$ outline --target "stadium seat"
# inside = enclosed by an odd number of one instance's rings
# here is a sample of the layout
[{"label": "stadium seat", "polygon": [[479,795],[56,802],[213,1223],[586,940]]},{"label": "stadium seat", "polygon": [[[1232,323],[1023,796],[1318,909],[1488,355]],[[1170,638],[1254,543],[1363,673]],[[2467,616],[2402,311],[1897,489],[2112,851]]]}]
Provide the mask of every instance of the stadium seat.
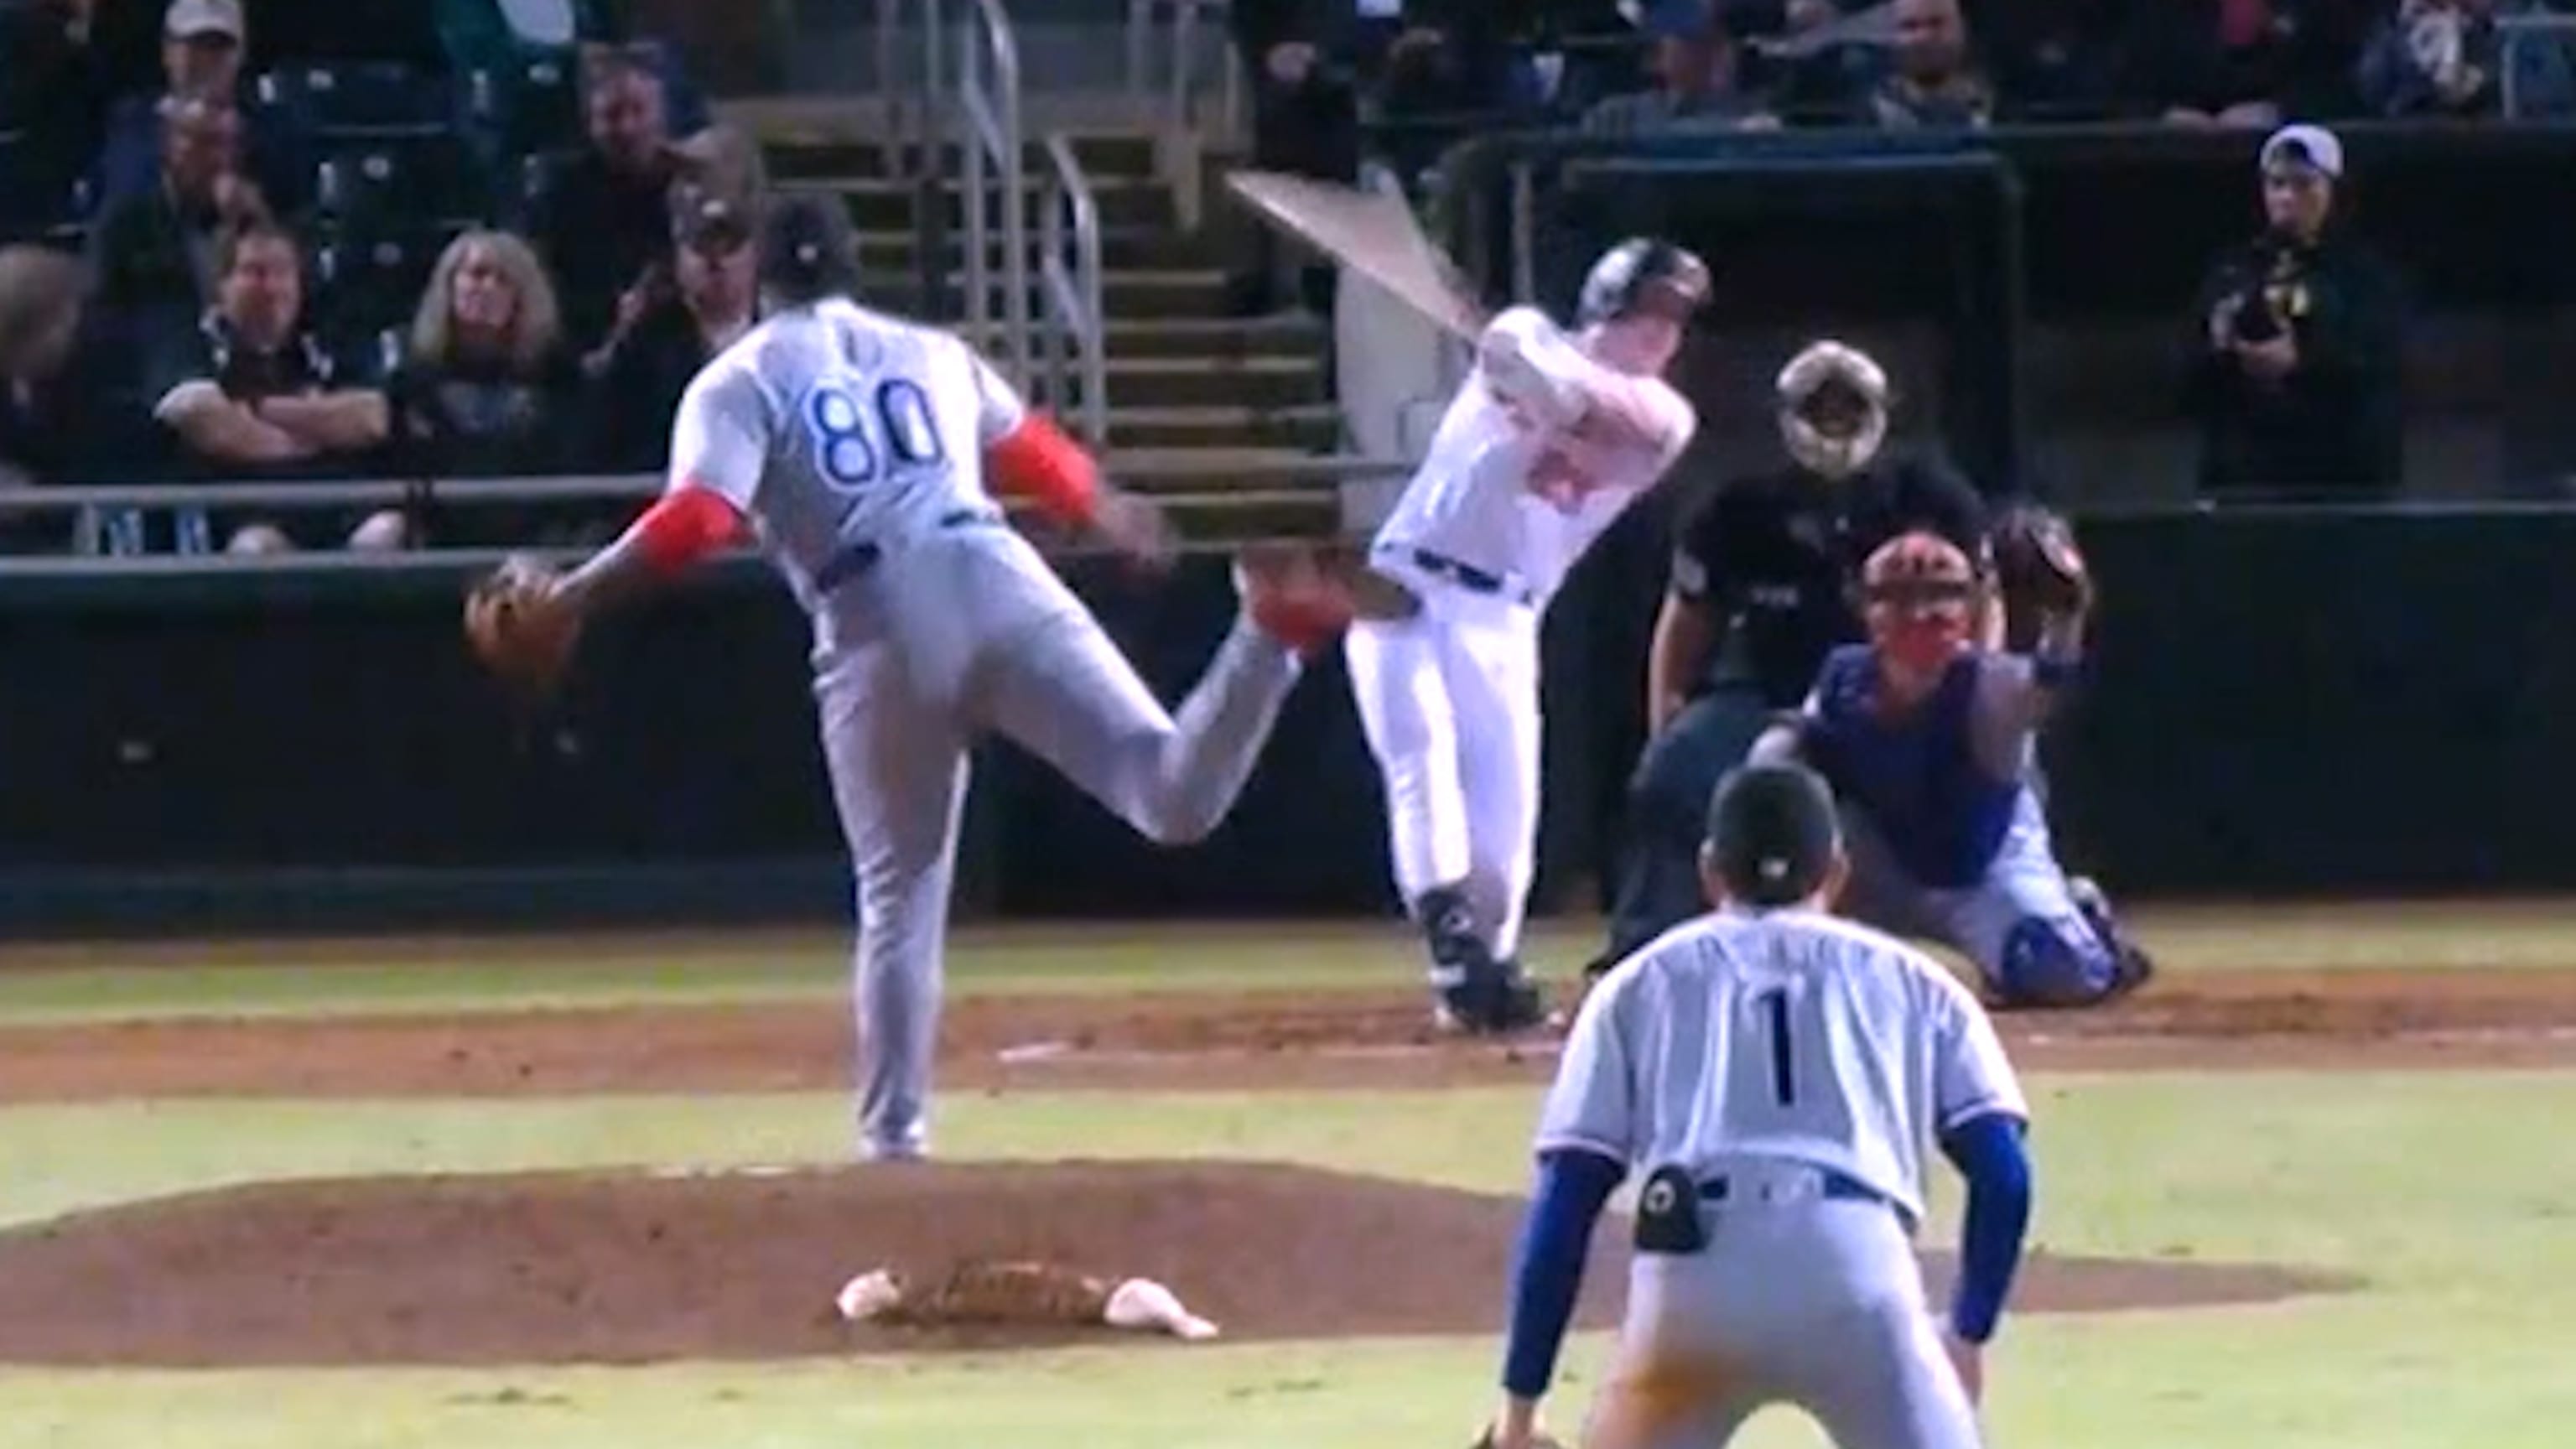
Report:
[{"label": "stadium seat", "polygon": [[440,134],[452,126],[456,111],[455,93],[444,80],[396,63],[358,63],[341,65],[316,65],[270,71],[257,78],[259,102],[289,111],[324,142]]},{"label": "stadium seat", "polygon": [[471,126],[496,154],[524,155],[572,145],[580,138],[581,122],[578,89],[569,60],[545,56],[510,65],[477,69],[466,76],[466,113]]},{"label": "stadium seat", "polygon": [[324,320],[326,332],[336,338],[368,338],[384,329],[405,327],[416,310],[439,254],[456,233],[444,228],[421,228],[405,233],[383,233],[361,238],[335,238],[318,247],[315,254],[317,316]]},{"label": "stadium seat", "polygon": [[40,147],[21,133],[0,133],[0,236],[12,241],[39,239],[51,236],[74,215],[72,192],[60,182],[59,168],[51,163]]},{"label": "stadium seat", "polygon": [[315,194],[317,212],[338,232],[374,235],[484,215],[490,192],[480,163],[461,138],[447,133],[384,141],[336,151],[319,164]]}]

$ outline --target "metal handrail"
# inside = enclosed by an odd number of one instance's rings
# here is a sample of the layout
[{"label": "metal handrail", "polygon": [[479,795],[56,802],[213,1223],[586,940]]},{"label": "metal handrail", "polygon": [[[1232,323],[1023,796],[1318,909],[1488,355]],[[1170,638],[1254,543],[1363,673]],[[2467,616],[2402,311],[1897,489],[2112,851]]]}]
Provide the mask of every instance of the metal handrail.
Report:
[{"label": "metal handrail", "polygon": [[1101,234],[1096,194],[1069,139],[1060,132],[1047,137],[1045,152],[1051,171],[1043,203],[1041,271],[1047,309],[1040,321],[1045,340],[1045,396],[1060,413],[1078,407],[1081,430],[1097,449],[1108,442],[1106,353]]},{"label": "metal handrail", "polygon": [[1024,134],[1021,115],[1022,77],[1015,32],[1000,0],[974,0],[962,28],[957,104],[963,166],[962,195],[966,219],[967,321],[980,327],[992,321],[993,271],[991,205],[997,166],[1002,197],[1000,278],[1007,356],[1014,381],[1025,388],[1033,377]]},{"label": "metal handrail", "polygon": [[[666,484],[658,473],[637,473],[420,481],[358,479],[48,486],[0,489],[0,517],[86,509],[330,509],[356,507],[446,506],[471,507],[590,501],[641,500],[657,496]],[[1271,502],[1302,485],[1402,473],[1404,466],[1357,456],[1322,455],[1226,465],[1232,484],[1220,494],[1156,494],[1163,499],[1192,498]],[[1202,460],[1151,452],[1105,455],[1101,466],[1120,477],[1133,480],[1202,477],[1210,466]]]}]

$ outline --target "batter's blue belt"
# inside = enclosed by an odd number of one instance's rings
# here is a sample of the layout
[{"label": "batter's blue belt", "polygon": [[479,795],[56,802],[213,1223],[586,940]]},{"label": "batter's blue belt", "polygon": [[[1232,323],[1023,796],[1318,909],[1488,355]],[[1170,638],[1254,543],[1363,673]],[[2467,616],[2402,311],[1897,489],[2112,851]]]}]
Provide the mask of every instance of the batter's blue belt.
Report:
[{"label": "batter's blue belt", "polygon": [[1535,593],[1528,588],[1514,585],[1507,577],[1432,551],[1414,547],[1396,546],[1388,550],[1422,573],[1480,595],[1504,598],[1526,606],[1535,602]]},{"label": "batter's blue belt", "polygon": [[[813,585],[817,593],[828,594],[845,584],[864,575],[883,560],[885,547],[876,541],[860,541],[846,545],[827,560],[814,576]],[[941,515],[934,525],[939,530],[1000,523],[1003,516],[989,508],[960,508]]]}]

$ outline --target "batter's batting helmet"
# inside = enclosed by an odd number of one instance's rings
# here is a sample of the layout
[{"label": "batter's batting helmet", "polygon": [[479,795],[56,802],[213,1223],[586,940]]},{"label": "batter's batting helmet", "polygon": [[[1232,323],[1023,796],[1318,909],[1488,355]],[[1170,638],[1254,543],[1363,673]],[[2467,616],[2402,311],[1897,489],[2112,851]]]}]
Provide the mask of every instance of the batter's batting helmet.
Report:
[{"label": "batter's batting helmet", "polygon": [[1690,251],[1665,241],[1634,237],[1610,249],[1596,261],[1587,276],[1577,306],[1576,325],[1589,326],[1643,312],[1663,315],[1682,322],[1708,300],[1712,279],[1707,265]]}]

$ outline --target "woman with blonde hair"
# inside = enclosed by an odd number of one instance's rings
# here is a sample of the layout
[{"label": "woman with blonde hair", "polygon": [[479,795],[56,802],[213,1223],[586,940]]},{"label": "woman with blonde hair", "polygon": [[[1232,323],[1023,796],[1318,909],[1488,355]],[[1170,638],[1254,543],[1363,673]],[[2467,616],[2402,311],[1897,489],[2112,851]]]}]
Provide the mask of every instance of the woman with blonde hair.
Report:
[{"label": "woman with blonde hair", "polygon": [[430,478],[556,473],[569,462],[564,440],[573,433],[578,401],[578,370],[563,346],[561,315],[554,285],[531,246],[507,231],[476,230],[459,235],[438,257],[390,389],[397,416],[396,436],[408,470]]}]

